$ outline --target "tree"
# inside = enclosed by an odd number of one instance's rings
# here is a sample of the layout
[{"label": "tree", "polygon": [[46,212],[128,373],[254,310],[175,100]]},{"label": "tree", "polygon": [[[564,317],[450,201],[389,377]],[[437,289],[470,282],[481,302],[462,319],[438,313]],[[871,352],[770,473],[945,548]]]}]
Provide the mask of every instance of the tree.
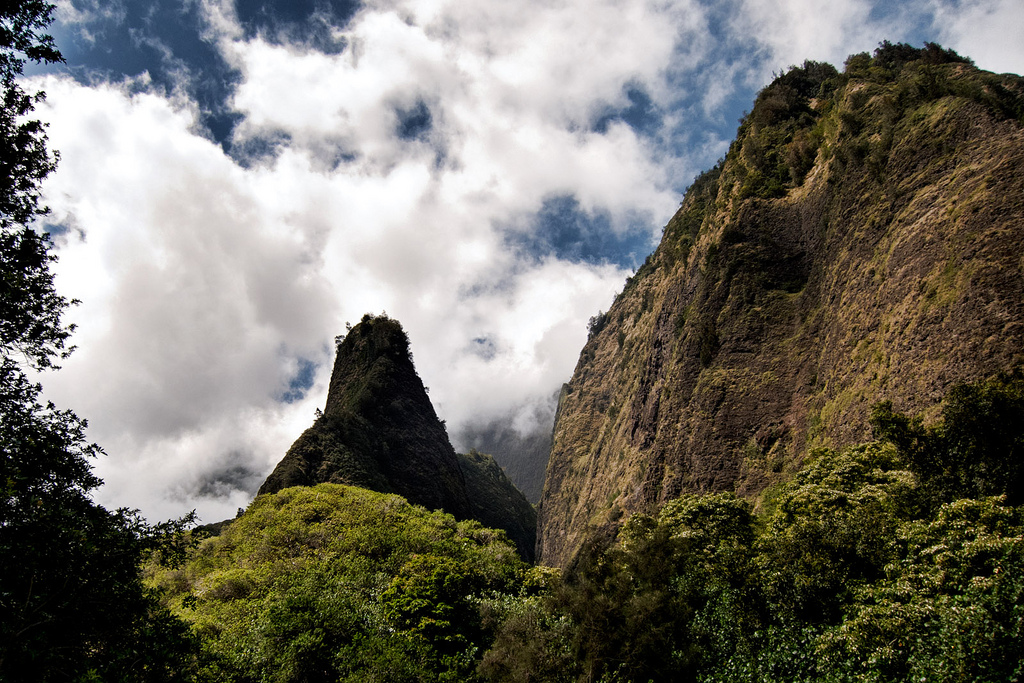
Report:
[{"label": "tree", "polygon": [[151,527],[136,512],[123,509],[111,512],[93,502],[87,494],[101,483],[91,470],[88,459],[101,451],[85,439],[85,423],[72,412],[39,403],[40,386],[29,381],[9,358],[4,358],[0,371],[0,633],[0,679],[7,681],[75,680],[92,672],[106,680],[168,680],[190,663],[192,644],[186,628],[159,606],[154,594],[141,584],[140,563],[149,552],[163,548],[173,555],[173,542],[192,518]]},{"label": "tree", "polygon": [[845,613],[843,625],[826,634],[818,649],[828,670],[835,672],[835,680],[913,681],[924,680],[942,682],[1019,680],[1024,671],[1020,653],[1024,627],[1024,508],[1007,506],[1003,496],[977,499],[963,499],[941,506],[934,519],[909,521],[900,527],[892,540],[898,559],[886,567],[885,578],[857,589],[855,601]]},{"label": "tree", "polygon": [[55,167],[57,157],[47,150],[43,124],[27,118],[43,94],[27,95],[17,81],[26,60],[49,63],[63,61],[51,37],[42,33],[50,21],[55,6],[36,0],[3,3],[0,9],[0,313],[0,679],[5,681],[116,680],[158,681],[184,678],[194,649],[187,628],[165,611],[141,581],[140,565],[144,556],[159,548],[174,558],[182,531],[192,517],[152,527],[132,510],[109,511],[93,502],[88,493],[102,483],[92,472],[89,459],[102,451],[85,438],[86,423],[72,412],[40,401],[41,386],[26,376],[25,369],[44,370],[71,351],[65,344],[73,329],[60,319],[70,302],[55,291],[50,265],[55,259],[48,236],[35,230],[34,222],[48,210],[40,205],[39,184]]},{"label": "tree", "polygon": [[916,511],[915,482],[892,447],[876,444],[866,444],[838,453],[827,449],[816,452],[811,462],[780,490],[774,511],[766,519],[765,530],[758,542],[758,561],[763,571],[765,591],[773,612],[783,621],[796,620],[816,625],[838,623],[854,588],[861,583],[878,579],[893,557],[888,540],[902,521],[912,517]]},{"label": "tree", "polygon": [[1018,505],[1024,502],[1024,371],[1018,368],[1015,372],[1001,374],[991,379],[952,387],[943,403],[941,421],[926,427],[921,417],[911,417],[894,410],[891,402],[882,402],[873,407],[870,421],[876,437],[894,444],[920,481],[928,503],[935,509],[943,503],[962,498],[975,498],[1005,494],[1010,505]]},{"label": "tree", "polygon": [[38,0],[26,0],[19,3],[4,3],[0,11],[0,167],[0,345],[5,359],[16,352],[35,368],[50,367],[53,357],[65,354],[65,343],[73,328],[61,324],[61,314],[69,302],[55,292],[49,265],[54,260],[48,235],[37,232],[30,223],[48,212],[39,204],[39,184],[55,168],[57,156],[47,150],[43,123],[25,118],[32,112],[34,103],[42,99],[42,92],[31,96],[25,93],[18,82],[26,59],[48,63],[62,62],[63,58],[55,48],[52,37],[40,33],[50,22],[54,7]]},{"label": "tree", "polygon": [[471,520],[457,522],[452,515],[415,506],[398,496],[326,482],[315,486],[296,486],[260,496],[218,536],[203,541],[179,570],[149,568],[152,584],[165,586],[168,606],[203,635],[204,665],[209,679],[228,682],[271,681],[281,683],[380,681],[407,683],[475,680],[473,670],[491,638],[481,614],[485,606],[503,605],[517,597],[529,569],[505,535]]}]

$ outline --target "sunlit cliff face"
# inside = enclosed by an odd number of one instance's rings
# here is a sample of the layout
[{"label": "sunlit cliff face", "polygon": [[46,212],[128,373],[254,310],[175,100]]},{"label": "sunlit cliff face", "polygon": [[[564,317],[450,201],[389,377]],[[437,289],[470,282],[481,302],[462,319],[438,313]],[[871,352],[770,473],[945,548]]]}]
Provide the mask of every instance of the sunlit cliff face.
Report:
[{"label": "sunlit cliff face", "polygon": [[722,164],[697,179],[650,260],[635,274],[607,313],[596,318],[573,377],[562,392],[540,510],[540,561],[565,567],[590,528],[610,528],[637,511],[648,513],[683,494],[730,491],[753,500],[765,489],[790,477],[815,447],[843,447],[872,439],[868,419],[873,404],[888,399],[907,412],[934,411],[952,384],[979,380],[1014,367],[1024,346],[1018,301],[1024,294],[1019,255],[1022,178],[1013,170],[1024,161],[1024,137],[1018,120],[1024,83],[1020,77],[979,71],[963,58],[932,44],[924,49],[893,45],[848,59],[844,73],[816,62],[789,71],[762,91]]}]

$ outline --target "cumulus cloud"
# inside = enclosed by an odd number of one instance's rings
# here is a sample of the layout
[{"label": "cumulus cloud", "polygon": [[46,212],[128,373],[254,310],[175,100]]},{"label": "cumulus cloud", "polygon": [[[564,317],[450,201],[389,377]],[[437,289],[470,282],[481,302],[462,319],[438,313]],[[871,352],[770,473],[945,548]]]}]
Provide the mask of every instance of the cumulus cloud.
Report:
[{"label": "cumulus cloud", "polygon": [[[625,83],[657,80],[657,66],[671,51],[674,36],[647,9],[637,15],[651,34],[666,33],[653,57],[626,34],[619,45],[581,40],[573,50],[549,51],[557,31],[539,45],[511,30],[507,50],[483,40],[493,16],[442,14],[420,24],[410,8],[365,9],[343,36],[352,49],[334,55],[254,37],[244,40],[223,12],[210,25],[227,59],[242,75],[231,104],[242,117],[233,139],[241,151],[260,139],[278,142],[261,158],[233,157],[201,134],[195,105],[184,96],[142,92],[125,84],[85,85],[53,76],[37,84],[49,94],[42,110],[64,162],[45,187],[53,223],[67,228],[60,240],[59,286],[84,302],[72,312],[79,350],[47,384],[49,394],[92,420],[91,434],[110,454],[97,468],[107,482],[100,499],[139,507],[159,517],[196,506],[207,520],[232,511],[281,456],[324,398],[332,337],[364,312],[385,310],[405,323],[431,396],[452,426],[503,415],[551,392],[570,372],[590,314],[607,303],[628,272],[618,266],[520,254],[510,247],[505,232],[522,228],[550,195],[574,195],[585,210],[607,212],[618,231],[636,230],[638,215],[651,238],[678,201],[664,170],[630,127],[619,121],[596,133],[587,126],[598,108],[622,98]],[[590,80],[560,99],[558,86],[542,79],[549,70]],[[304,397],[287,403],[300,367],[315,369]],[[425,110],[415,135],[402,133],[402,112]],[[562,8],[558,26],[602,37],[596,27],[572,27],[572,13]],[[486,339],[493,351],[485,358],[473,350],[473,339]]]},{"label": "cumulus cloud", "polygon": [[735,18],[737,31],[746,32],[764,45],[771,55],[767,65],[774,69],[783,69],[793,64],[800,64],[806,59],[841,63],[849,53],[873,48],[883,36],[901,32],[899,27],[888,23],[884,26],[872,18],[873,3],[868,0],[847,0],[839,2],[821,3],[808,0],[742,0],[740,11]]},{"label": "cumulus cloud", "polygon": [[1015,0],[965,0],[957,2],[948,0],[934,0],[935,19],[934,24],[941,43],[971,57],[979,67],[999,73],[1011,72],[1019,74],[1024,73],[1024,43],[1020,38],[1024,33],[1024,7]]},{"label": "cumulus cloud", "polygon": [[[229,0],[206,1],[203,37],[237,75],[223,105],[237,123],[223,145],[211,141],[188,89],[145,89],[143,81],[83,84],[63,75],[35,78],[49,98],[39,109],[63,161],[44,189],[59,236],[58,287],[84,302],[71,312],[79,349],[60,372],[44,378],[49,396],[91,420],[90,436],[108,450],[97,471],[106,481],[101,502],[138,507],[153,519],[197,509],[207,522],[234,515],[324,402],[335,336],[367,312],[387,312],[407,327],[420,374],[457,441],[462,429],[502,421],[520,432],[543,428],[536,415],[551,414],[551,396],[572,372],[591,315],[608,306],[636,258],[652,248],[690,178],[725,151],[737,96],[749,97],[779,65],[811,58],[841,60],[850,49],[870,49],[871,5],[858,0],[821,7],[793,0],[778,8],[756,0],[737,0],[735,16],[693,0],[676,2],[567,0],[561,3],[371,1],[330,33],[342,50],[319,50],[314,42],[244,30]],[[572,237],[630,250],[631,256],[561,248],[544,221],[563,215],[579,223]]]},{"label": "cumulus cloud", "polygon": [[[126,479],[126,489],[117,490],[118,467],[152,467],[149,495],[183,485],[163,470],[199,472],[231,451],[251,452],[264,469],[270,455],[223,443],[225,421],[238,428],[238,440],[251,442],[253,410],[279,425],[283,421],[278,400],[288,389],[299,359],[329,362],[326,344],[336,306],[333,292],[318,274],[322,263],[316,230],[290,219],[288,206],[276,204],[260,183],[228,159],[220,148],[194,132],[195,113],[187,104],[113,85],[86,88],[67,79],[50,79],[41,84],[49,95],[42,113],[51,120],[51,144],[62,152],[62,168],[47,181],[46,198],[54,213],[49,219],[70,229],[59,238],[58,286],[84,302],[69,313],[78,326],[78,350],[61,372],[46,378],[48,391],[92,420],[92,434],[111,454],[99,467],[114,499],[139,486],[139,477]],[[130,503],[145,508],[162,497],[148,495]],[[217,439],[219,453],[202,443],[206,434]],[[168,457],[169,444],[177,444],[177,458]],[[272,447],[280,451],[286,440],[278,440]]]}]

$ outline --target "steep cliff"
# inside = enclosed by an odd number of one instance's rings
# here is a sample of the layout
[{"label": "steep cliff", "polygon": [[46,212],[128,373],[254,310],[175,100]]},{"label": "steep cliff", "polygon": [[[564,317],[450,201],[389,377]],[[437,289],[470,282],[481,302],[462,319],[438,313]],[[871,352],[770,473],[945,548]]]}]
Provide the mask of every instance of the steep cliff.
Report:
[{"label": "steep cliff", "polygon": [[607,313],[597,316],[571,381],[562,390],[539,516],[538,559],[548,565],[566,565],[589,529],[612,525],[634,511],[650,512],[684,492],[734,491],[749,498],[796,470],[810,446],[842,446],[871,438],[867,418],[871,404],[887,397],[902,411],[933,410],[951,383],[987,376],[1024,359],[1024,87],[1019,76],[986,74],[948,50],[884,44],[874,53],[851,56],[842,74],[827,64],[807,63],[779,77],[760,93],[723,162],[696,180],[665,230],[660,246],[626,286]]},{"label": "steep cliff", "polygon": [[273,493],[290,486],[341,483],[385,493],[398,493],[410,502],[431,509],[442,509],[460,519],[476,519],[486,526],[504,529],[528,559],[533,555],[536,516],[533,508],[488,456],[456,454],[414,368],[406,334],[398,322],[384,316],[365,316],[339,344],[325,408],[314,424],[299,437],[259,490],[259,494]]}]

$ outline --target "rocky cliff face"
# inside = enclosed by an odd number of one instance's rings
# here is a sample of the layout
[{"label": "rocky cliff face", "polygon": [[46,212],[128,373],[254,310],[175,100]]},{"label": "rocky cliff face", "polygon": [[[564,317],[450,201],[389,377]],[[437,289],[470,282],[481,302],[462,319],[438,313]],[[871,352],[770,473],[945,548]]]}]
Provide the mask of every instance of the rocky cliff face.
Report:
[{"label": "rocky cliff face", "polygon": [[605,527],[636,511],[650,512],[683,493],[731,490],[750,498],[796,469],[811,446],[841,446],[870,439],[867,417],[872,403],[887,397],[902,411],[932,410],[951,383],[979,378],[1021,362],[1024,349],[1024,87],[1020,78],[983,73],[954,54],[929,45],[923,50],[885,44],[875,54],[850,57],[842,74],[828,65],[809,63],[782,76],[761,92],[723,163],[695,181],[653,255],[629,282],[608,313],[596,317],[572,379],[562,391],[539,516],[538,548],[543,564],[566,565],[589,529]]},{"label": "rocky cliff face", "polygon": [[386,493],[396,493],[429,509],[442,509],[460,519],[476,519],[486,526],[505,529],[527,558],[533,558],[536,516],[533,508],[488,456],[456,454],[413,366],[407,337],[399,322],[385,317],[366,316],[339,344],[325,409],[316,422],[299,437],[259,490],[259,494],[272,493],[291,486],[325,483],[343,483]]}]

